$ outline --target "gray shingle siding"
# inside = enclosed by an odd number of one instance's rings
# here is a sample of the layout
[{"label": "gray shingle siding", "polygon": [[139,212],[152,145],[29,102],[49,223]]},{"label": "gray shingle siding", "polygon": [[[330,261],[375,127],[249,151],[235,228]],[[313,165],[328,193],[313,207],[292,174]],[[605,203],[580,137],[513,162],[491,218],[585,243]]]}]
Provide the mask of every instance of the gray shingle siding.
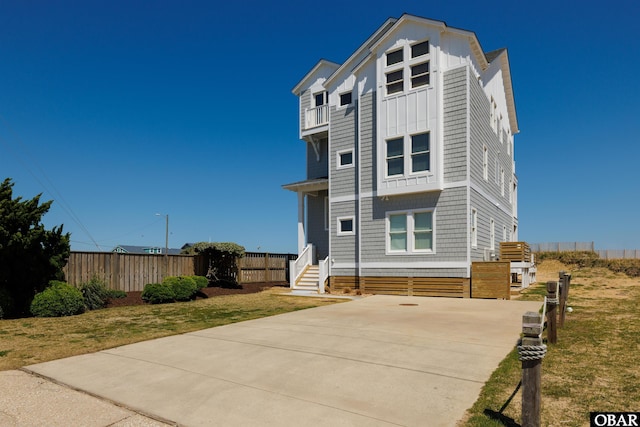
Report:
[{"label": "gray shingle siding", "polygon": [[[356,170],[356,158],[357,154],[356,150],[357,134],[356,128],[357,116],[355,106],[338,109],[331,107],[330,132],[331,138],[329,163],[331,168],[330,193],[332,198],[338,196],[351,195],[355,194],[357,190]],[[353,150],[353,159],[355,167],[337,169],[337,153],[349,149]]]},{"label": "gray shingle siding", "polygon": [[300,120],[299,125],[301,131],[305,129],[305,115],[306,109],[311,107],[312,96],[310,88],[301,93],[300,98],[299,110],[300,116]]},{"label": "gray shingle siding", "polygon": [[[500,143],[498,135],[493,131],[490,121],[490,102],[477,80],[470,75],[469,80],[471,120],[470,124],[471,140],[470,150],[471,154],[471,182],[481,187],[484,192],[497,200],[503,205],[511,209],[511,205],[509,201],[509,182],[513,174],[513,164],[507,148],[507,141]],[[483,179],[483,148],[486,144],[488,151],[488,180]],[[504,182],[505,190],[502,196],[500,189],[500,168],[504,170],[505,177]]]},{"label": "gray shingle siding", "polygon": [[471,189],[471,207],[477,209],[478,213],[477,222],[478,232],[477,243],[477,248],[471,248],[471,257],[472,261],[482,261],[484,257],[484,248],[490,248],[490,219],[493,218],[495,226],[495,236],[494,249],[497,256],[499,255],[499,242],[502,241],[503,226],[507,227],[508,239],[513,228],[513,221],[512,217],[500,209],[483,196],[473,189]]},{"label": "gray shingle siding", "polygon": [[361,157],[359,167],[361,171],[361,191],[364,193],[369,193],[373,191],[376,185],[377,175],[376,170],[376,135],[377,135],[375,122],[376,112],[376,92],[372,91],[360,97],[360,133],[361,131],[360,140],[361,146],[360,153]]},{"label": "gray shingle siding", "polygon": [[[358,228],[357,207],[357,202],[353,201],[332,203],[331,208],[331,257],[333,261],[338,264],[350,264],[355,265],[358,258],[358,238],[357,233]],[[354,217],[354,229],[357,231],[352,235],[337,235],[337,219],[340,217],[350,217]],[[356,275],[358,271],[351,268],[348,269],[332,268],[332,275]]]},{"label": "gray shingle siding", "polygon": [[[362,261],[366,263],[375,262],[446,262],[453,261],[460,262],[466,260],[467,232],[466,187],[459,187],[438,192],[423,193],[389,197],[386,201],[379,198],[367,198],[362,200],[362,222],[361,227],[363,252]],[[435,254],[408,255],[386,255],[386,216],[388,212],[426,209],[435,208]]]},{"label": "gray shingle siding", "polygon": [[444,179],[445,183],[464,181],[467,179],[467,82],[468,67],[461,67],[445,73],[443,78],[444,82],[443,96],[444,102],[443,120],[444,160]]}]

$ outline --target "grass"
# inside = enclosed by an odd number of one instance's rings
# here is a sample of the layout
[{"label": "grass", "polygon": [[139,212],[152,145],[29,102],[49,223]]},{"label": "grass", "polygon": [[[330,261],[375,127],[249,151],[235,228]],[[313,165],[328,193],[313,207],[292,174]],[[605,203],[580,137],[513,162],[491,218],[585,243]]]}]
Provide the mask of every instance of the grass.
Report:
[{"label": "grass", "polygon": [[182,333],[309,308],[331,304],[339,301],[326,298],[305,298],[277,295],[281,290],[274,289],[254,294],[222,296],[190,302],[156,305],[121,307],[91,311],[80,315],[58,318],[39,318],[0,320],[0,370],[16,369],[28,365],[71,356],[93,352],[142,341]]},{"label": "grass", "polygon": [[[589,411],[638,411],[640,399],[640,317],[637,312],[640,301],[640,281],[639,277],[631,278],[621,273],[614,273],[604,268],[573,269],[569,302],[574,311],[567,316],[564,328],[558,330],[558,343],[554,345],[548,344],[548,351],[542,363],[542,403],[541,418],[543,426],[580,426],[589,425]],[[520,380],[521,368],[515,349],[502,362],[485,385],[478,400],[468,412],[466,420],[461,424],[465,426],[516,426],[520,424],[521,392],[514,393]],[[540,266],[538,276],[539,283],[533,286],[522,295],[521,299],[542,301],[546,280],[557,280],[557,271],[562,270],[571,271],[571,268],[557,262],[543,262]]]}]

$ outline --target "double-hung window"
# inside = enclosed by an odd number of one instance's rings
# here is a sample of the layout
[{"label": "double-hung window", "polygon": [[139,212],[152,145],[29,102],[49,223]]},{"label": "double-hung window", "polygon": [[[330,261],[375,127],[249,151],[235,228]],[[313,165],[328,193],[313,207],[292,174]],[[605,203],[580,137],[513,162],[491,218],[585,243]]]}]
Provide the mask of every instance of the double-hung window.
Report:
[{"label": "double-hung window", "polygon": [[421,211],[395,212],[387,214],[387,252],[393,254],[408,254],[434,252],[434,239],[433,210],[423,210]]},{"label": "double-hung window", "polygon": [[395,138],[397,139],[386,140],[386,152],[387,172],[387,176],[391,177],[392,176],[404,175],[404,138]]},{"label": "double-hung window", "polygon": [[[404,176],[407,169],[412,174],[417,174],[430,171],[430,135],[428,132],[409,136],[411,137],[407,138],[407,146],[405,146],[405,137],[390,139],[386,141],[386,177]],[[405,153],[411,154],[405,157]]]},{"label": "double-hung window", "polygon": [[429,40],[406,46],[406,50],[408,59],[405,58],[405,47],[385,53],[385,76],[386,94],[390,95],[403,92],[405,89],[405,75],[410,84],[406,90],[428,85],[430,81],[429,46]]}]

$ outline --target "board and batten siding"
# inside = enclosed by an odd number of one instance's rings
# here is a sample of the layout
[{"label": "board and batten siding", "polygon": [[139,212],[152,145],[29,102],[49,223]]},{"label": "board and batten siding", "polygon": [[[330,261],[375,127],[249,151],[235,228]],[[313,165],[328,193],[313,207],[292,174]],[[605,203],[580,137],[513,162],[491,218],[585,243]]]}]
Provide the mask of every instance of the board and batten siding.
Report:
[{"label": "board and batten siding", "polygon": [[444,165],[444,182],[448,183],[466,181],[467,176],[467,81],[468,67],[464,66],[444,73],[443,79],[444,83],[443,96],[444,103],[443,116],[443,137],[444,145],[443,149]]},{"label": "board and batten siding", "polygon": [[[357,182],[356,178],[357,164],[357,158],[356,145],[357,137],[356,124],[357,118],[356,109],[356,101],[350,107],[336,109],[334,106],[331,109],[330,131],[331,135],[329,162],[331,169],[330,192],[332,198],[342,196],[348,196],[356,194],[357,190]],[[337,153],[345,150],[352,150],[354,166],[337,169]]]},{"label": "board and batten siding", "polygon": [[329,241],[328,232],[325,228],[325,219],[324,208],[325,199],[328,195],[327,191],[319,191],[316,196],[308,195],[306,196],[307,202],[307,242],[315,245],[317,257],[319,259],[323,259],[327,257],[329,253]]}]

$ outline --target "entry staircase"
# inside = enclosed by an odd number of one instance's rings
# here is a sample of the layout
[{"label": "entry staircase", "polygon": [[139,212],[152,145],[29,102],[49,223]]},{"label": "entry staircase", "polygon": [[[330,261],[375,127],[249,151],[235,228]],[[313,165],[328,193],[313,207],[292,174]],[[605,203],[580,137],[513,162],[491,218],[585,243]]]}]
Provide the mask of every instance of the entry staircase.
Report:
[{"label": "entry staircase", "polygon": [[309,243],[295,261],[290,261],[290,289],[298,291],[322,294],[325,292],[325,282],[328,277],[328,258],[324,259],[319,262],[316,261],[315,247]]}]

